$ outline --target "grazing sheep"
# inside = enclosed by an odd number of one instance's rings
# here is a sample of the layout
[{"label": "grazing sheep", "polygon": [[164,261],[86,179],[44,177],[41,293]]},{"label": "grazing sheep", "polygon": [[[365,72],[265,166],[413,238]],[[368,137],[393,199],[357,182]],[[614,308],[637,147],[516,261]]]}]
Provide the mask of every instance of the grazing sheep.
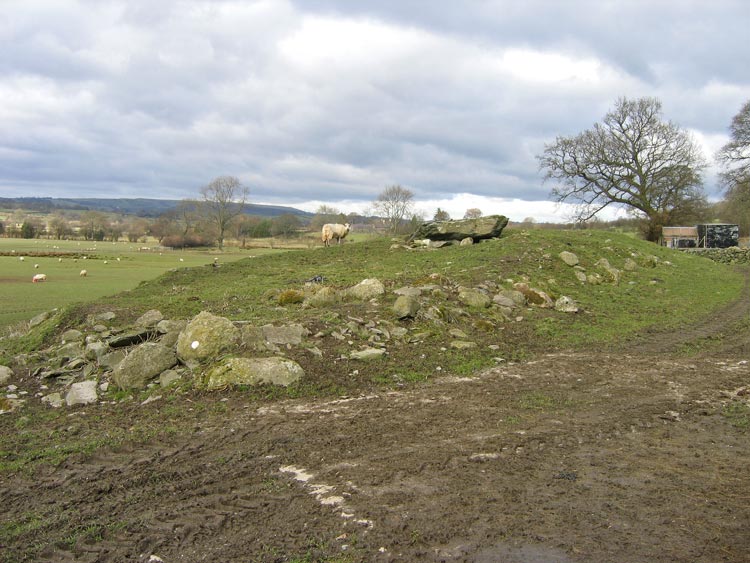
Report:
[{"label": "grazing sheep", "polygon": [[47,280],[47,278],[46,274],[43,274],[39,273],[41,274],[35,274],[32,279],[32,282],[35,283],[39,282],[43,282]]},{"label": "grazing sheep", "polygon": [[322,229],[322,240],[325,246],[328,247],[332,239],[336,239],[338,244],[340,244],[342,239],[346,237],[350,230],[350,226],[349,222],[344,224],[325,224]]},{"label": "grazing sheep", "polygon": [[39,268],[39,264],[34,264],[34,269],[38,269]]},{"label": "grazing sheep", "polygon": [[80,277],[86,277],[88,273],[87,270],[84,269],[80,271]]},{"label": "grazing sheep", "polygon": [[19,261],[24,261],[25,259],[22,255],[20,258],[19,256]]}]

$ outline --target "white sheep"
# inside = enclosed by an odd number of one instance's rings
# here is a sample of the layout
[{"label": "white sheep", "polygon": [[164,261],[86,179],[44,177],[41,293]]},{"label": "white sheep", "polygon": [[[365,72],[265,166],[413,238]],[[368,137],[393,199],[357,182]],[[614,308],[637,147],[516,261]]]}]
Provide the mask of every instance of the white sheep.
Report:
[{"label": "white sheep", "polygon": [[322,228],[322,239],[324,246],[328,247],[332,239],[336,239],[338,244],[340,244],[342,239],[346,237],[350,230],[350,226],[349,222],[344,224],[325,224]]},{"label": "white sheep", "polygon": [[80,277],[86,277],[88,273],[87,270],[84,269],[80,271]]},{"label": "white sheep", "polygon": [[46,274],[40,274],[42,273],[38,274],[35,274],[32,279],[33,284],[34,283],[40,282],[44,282],[48,279],[47,278]]},{"label": "white sheep", "polygon": [[34,269],[38,269],[39,268],[39,264],[34,264]]}]

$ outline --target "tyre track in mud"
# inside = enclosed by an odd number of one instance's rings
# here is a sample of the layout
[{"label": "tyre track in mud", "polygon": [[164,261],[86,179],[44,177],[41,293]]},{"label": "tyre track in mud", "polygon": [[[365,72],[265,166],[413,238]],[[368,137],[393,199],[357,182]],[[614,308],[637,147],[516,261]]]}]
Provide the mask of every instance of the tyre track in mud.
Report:
[{"label": "tyre track in mud", "polygon": [[621,355],[553,354],[525,364],[499,366],[473,378],[446,378],[420,388],[332,400],[293,400],[254,409],[235,397],[223,418],[197,423],[191,436],[176,438],[174,443],[127,447],[68,462],[23,484],[13,497],[30,499],[53,514],[78,519],[82,527],[95,520],[110,525],[100,541],[79,540],[73,546],[57,545],[44,550],[39,561],[146,561],[154,554],[166,561],[284,561],[294,556],[314,561],[346,555],[353,561],[529,561],[592,562],[742,561],[750,543],[743,529],[750,517],[747,501],[736,497],[738,491],[749,490],[747,434],[736,434],[715,411],[728,394],[748,383],[748,365],[719,359],[681,360]]}]

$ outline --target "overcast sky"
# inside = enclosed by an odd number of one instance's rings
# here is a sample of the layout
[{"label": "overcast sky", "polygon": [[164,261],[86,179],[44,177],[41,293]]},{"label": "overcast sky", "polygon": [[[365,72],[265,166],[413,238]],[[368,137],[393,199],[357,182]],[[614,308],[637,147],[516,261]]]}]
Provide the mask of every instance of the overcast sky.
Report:
[{"label": "overcast sky", "polygon": [[[663,102],[664,117],[691,131],[709,159],[726,140],[730,120],[750,97],[750,3],[746,0],[486,0],[482,1],[334,0],[201,1],[183,0],[0,0],[0,196],[192,198],[217,175],[234,175],[250,188],[250,202],[281,204],[313,211],[322,203],[346,212],[363,212],[386,186],[397,183],[413,191],[417,207],[430,218],[439,206],[458,219],[469,206],[517,220],[530,216],[547,221],[566,214],[549,201],[550,184],[543,184],[536,157],[558,135],[574,135],[599,121],[619,97],[655,96]],[[706,191],[712,199],[720,196],[713,167],[706,173]]]}]

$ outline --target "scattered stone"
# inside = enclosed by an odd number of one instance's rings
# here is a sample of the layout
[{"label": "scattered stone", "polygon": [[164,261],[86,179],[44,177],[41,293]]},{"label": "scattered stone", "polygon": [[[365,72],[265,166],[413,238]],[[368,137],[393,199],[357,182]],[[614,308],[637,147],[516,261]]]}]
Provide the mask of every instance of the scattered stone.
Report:
[{"label": "scattered stone", "polygon": [[84,351],[84,357],[89,360],[97,360],[109,352],[110,349],[108,344],[102,341],[95,341],[87,344]]},{"label": "scattered stone", "polygon": [[59,408],[63,406],[63,398],[59,392],[55,392],[45,396],[41,398],[41,402],[49,404],[52,408]]},{"label": "scattered stone", "polygon": [[347,289],[343,292],[346,297],[361,300],[368,300],[379,296],[385,294],[385,286],[377,279],[374,278],[370,279],[365,279],[358,284]]},{"label": "scattered stone", "polygon": [[63,344],[75,342],[81,342],[84,340],[84,336],[82,332],[78,330],[74,329],[69,329],[62,334],[61,339]]},{"label": "scattered stone", "polygon": [[49,312],[42,312],[32,318],[29,322],[29,328],[32,328],[42,323],[49,318]]},{"label": "scattered stone", "polygon": [[587,275],[584,271],[580,270],[576,270],[575,273],[576,278],[581,282],[585,284],[588,280]]},{"label": "scattered stone", "polygon": [[97,390],[96,391],[97,383],[94,379],[72,384],[65,398],[65,401],[68,406],[85,405],[96,403],[98,399]]},{"label": "scattered stone", "polygon": [[562,261],[569,266],[573,267],[579,264],[579,259],[576,254],[568,251],[562,251],[559,256]]},{"label": "scattered stone", "polygon": [[305,337],[311,333],[303,326],[298,324],[283,326],[276,326],[269,324],[261,327],[261,329],[264,339],[268,342],[275,345],[301,345],[304,336]]},{"label": "scattered stone", "polygon": [[368,347],[362,350],[355,351],[350,353],[349,358],[355,360],[367,360],[376,359],[381,357],[385,355],[385,349]]},{"label": "scattered stone", "polygon": [[394,294],[401,296],[407,296],[416,298],[421,296],[423,289],[427,289],[427,287],[422,288],[418,287],[405,286],[394,291]]},{"label": "scattered stone", "polygon": [[479,308],[485,308],[489,307],[492,301],[488,295],[476,289],[460,289],[458,296],[459,301],[470,307]]},{"label": "scattered stone", "polygon": [[474,342],[461,340],[455,340],[450,343],[450,347],[455,349],[462,350],[476,348],[477,344]]},{"label": "scattered stone", "polygon": [[103,313],[97,314],[94,318],[95,321],[108,322],[114,320],[116,317],[115,313],[111,312],[105,312]]},{"label": "scattered stone", "polygon": [[5,385],[12,378],[13,374],[12,369],[6,366],[0,365],[0,385]]},{"label": "scattered stone", "polygon": [[177,357],[173,349],[154,342],[147,342],[137,347],[120,362],[113,372],[112,380],[119,388],[124,390],[144,388],[149,381],[157,376],[162,372],[174,366],[177,362]]},{"label": "scattered stone", "polygon": [[420,303],[416,298],[410,295],[400,295],[394,303],[392,309],[395,315],[399,319],[414,318],[420,309]]},{"label": "scattered stone", "polygon": [[459,244],[461,246],[469,246],[474,244],[474,239],[471,237],[467,237],[463,239],[462,239]]},{"label": "scattered stone", "polygon": [[187,321],[183,320],[169,320],[165,319],[158,322],[156,326],[157,331],[161,334],[167,334],[175,332],[179,334],[187,325]]},{"label": "scattered stone", "polygon": [[309,306],[318,308],[327,306],[335,303],[338,298],[337,293],[333,287],[325,286],[319,289],[313,294],[306,297],[304,304]]},{"label": "scattered stone", "polygon": [[630,258],[626,258],[623,265],[623,269],[627,271],[633,271],[637,269],[637,264],[634,260]]},{"label": "scattered stone", "polygon": [[209,370],[202,385],[209,390],[215,390],[222,389],[236,385],[249,385],[253,386],[268,383],[283,386],[288,386],[304,376],[304,370],[300,365],[289,359],[278,357],[269,358],[229,358],[219,365]]},{"label": "scattered stone", "polygon": [[453,338],[462,339],[466,339],[469,337],[468,336],[465,332],[460,329],[456,328],[453,328],[449,330],[449,335],[453,337]]},{"label": "scattered stone", "polygon": [[177,381],[181,380],[182,376],[179,372],[175,370],[170,369],[161,373],[159,377],[159,383],[161,387],[168,387],[173,383]]},{"label": "scattered stone", "polygon": [[164,319],[163,315],[159,310],[153,309],[148,311],[141,316],[135,321],[135,325],[139,327],[147,328],[151,328],[156,327],[156,325]]},{"label": "scattered stone", "polygon": [[502,294],[498,294],[493,297],[492,302],[499,306],[504,307],[511,309],[515,308],[518,306],[516,302],[508,296]]},{"label": "scattered stone", "polygon": [[554,303],[550,296],[545,292],[541,290],[529,287],[525,282],[519,282],[513,285],[515,289],[523,294],[528,302],[528,303],[542,307],[546,307],[550,308],[554,307]]},{"label": "scattered stone", "polygon": [[567,296],[562,296],[555,301],[554,309],[560,312],[573,313],[577,313],[579,309],[575,301],[571,298]]}]

